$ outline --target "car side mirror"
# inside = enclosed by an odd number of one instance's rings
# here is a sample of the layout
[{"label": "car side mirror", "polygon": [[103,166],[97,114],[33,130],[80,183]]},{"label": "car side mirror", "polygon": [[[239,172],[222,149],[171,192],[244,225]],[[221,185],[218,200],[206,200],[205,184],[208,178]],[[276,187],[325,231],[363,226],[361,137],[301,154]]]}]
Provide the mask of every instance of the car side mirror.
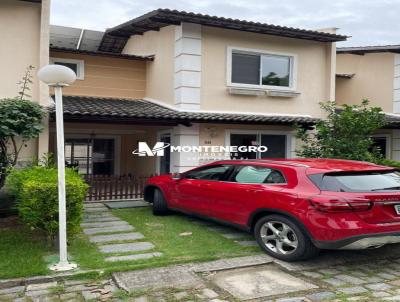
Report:
[{"label": "car side mirror", "polygon": [[177,180],[183,179],[183,174],[181,173],[173,173],[172,175],[172,179]]}]

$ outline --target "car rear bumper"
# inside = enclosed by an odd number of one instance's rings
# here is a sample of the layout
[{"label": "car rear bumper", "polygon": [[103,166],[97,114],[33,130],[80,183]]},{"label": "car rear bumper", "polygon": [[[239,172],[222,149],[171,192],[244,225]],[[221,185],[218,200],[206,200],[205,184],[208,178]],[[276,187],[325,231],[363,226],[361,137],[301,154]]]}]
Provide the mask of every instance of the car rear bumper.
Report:
[{"label": "car rear bumper", "polygon": [[386,244],[400,243],[400,232],[393,233],[389,233],[369,234],[361,235],[343,239],[335,241],[324,241],[318,240],[314,241],[315,246],[322,249],[343,249],[352,250],[374,248],[379,247]]}]

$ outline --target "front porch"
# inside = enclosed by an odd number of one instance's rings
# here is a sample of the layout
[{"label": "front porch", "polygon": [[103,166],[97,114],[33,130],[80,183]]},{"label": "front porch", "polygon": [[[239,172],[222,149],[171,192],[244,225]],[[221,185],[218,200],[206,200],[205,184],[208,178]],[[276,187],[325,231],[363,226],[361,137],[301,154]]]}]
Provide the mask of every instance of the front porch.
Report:
[{"label": "front porch", "polygon": [[[234,158],[289,158],[294,156],[296,143],[294,132],[294,124],[308,126],[315,122],[313,118],[306,116],[292,116],[191,112],[177,111],[146,100],[128,100],[64,96],[65,144],[66,165],[77,168],[91,186],[88,195],[88,201],[143,198],[143,187],[148,177],[159,174],[182,172],[210,161]],[[169,144],[176,146],[268,146],[267,152],[205,153],[183,152],[172,152],[166,147],[163,157],[156,154],[132,154],[138,147],[139,142],[145,142],[150,150],[158,143]],[[50,121],[50,152],[55,153],[55,132],[54,121]]]}]

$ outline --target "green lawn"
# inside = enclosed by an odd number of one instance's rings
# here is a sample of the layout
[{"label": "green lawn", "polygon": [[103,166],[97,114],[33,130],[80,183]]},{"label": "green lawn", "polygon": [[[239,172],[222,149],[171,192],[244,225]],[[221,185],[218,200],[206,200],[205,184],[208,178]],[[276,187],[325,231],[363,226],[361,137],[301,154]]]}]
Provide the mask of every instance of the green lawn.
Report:
[{"label": "green lawn", "polygon": [[47,274],[47,268],[43,258],[48,250],[42,236],[32,232],[27,228],[20,226],[15,227],[0,229],[0,278],[7,278],[29,276]]},{"label": "green lawn", "polygon": [[[161,217],[152,215],[151,208],[114,210],[112,213],[133,225],[137,231],[142,233],[146,238],[140,241],[151,241],[156,247],[153,251],[162,252],[163,256],[145,260],[108,263],[104,261],[104,255],[99,252],[96,246],[88,241],[86,236],[82,234],[78,236],[70,243],[69,250],[72,259],[79,264],[82,270],[100,269],[106,273],[114,271],[138,269],[152,267],[156,267],[179,263],[207,261],[224,258],[250,255],[261,252],[258,247],[243,247],[238,245],[232,240],[226,239],[216,232],[209,230],[204,226],[191,223],[186,216],[175,214]],[[22,227],[0,230],[0,278],[4,278],[39,275],[48,273],[44,257],[56,253],[43,243],[43,239],[34,237],[31,232]],[[192,232],[191,236],[179,236],[185,232]]]}]

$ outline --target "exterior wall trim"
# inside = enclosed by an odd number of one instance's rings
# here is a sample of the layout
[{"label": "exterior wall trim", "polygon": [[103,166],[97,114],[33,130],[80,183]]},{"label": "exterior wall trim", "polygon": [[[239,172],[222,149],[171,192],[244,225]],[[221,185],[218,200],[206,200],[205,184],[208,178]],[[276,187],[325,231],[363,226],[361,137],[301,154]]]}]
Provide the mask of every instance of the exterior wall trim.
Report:
[{"label": "exterior wall trim", "polygon": [[188,23],[182,23],[181,25],[175,27],[175,47],[174,70],[174,93],[175,105],[180,108],[191,109],[195,110],[200,108],[200,103],[201,95],[200,91],[201,87],[201,66],[202,42],[201,25]]}]

